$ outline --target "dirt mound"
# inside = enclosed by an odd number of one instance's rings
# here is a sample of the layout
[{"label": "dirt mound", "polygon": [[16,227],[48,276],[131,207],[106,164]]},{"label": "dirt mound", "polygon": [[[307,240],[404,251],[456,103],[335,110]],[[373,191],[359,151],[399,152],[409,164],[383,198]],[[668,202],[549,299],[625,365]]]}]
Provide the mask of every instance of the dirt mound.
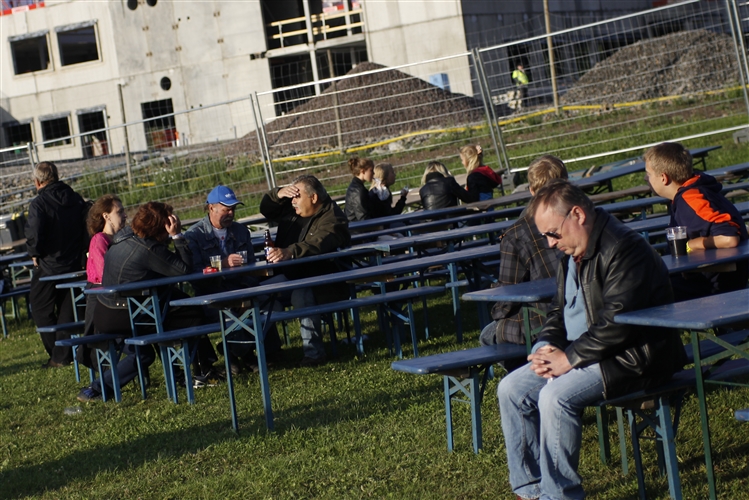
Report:
[{"label": "dirt mound", "polygon": [[598,63],[573,85],[562,98],[562,104],[599,104],[627,102],[713,90],[736,83],[739,78],[733,41],[730,36],[701,30],[676,33],[638,42],[621,49],[608,58]]},{"label": "dirt mound", "polygon": [[[481,101],[461,94],[455,94],[430,84],[421,79],[396,70],[388,70],[349,78],[327,87],[320,95],[297,107],[291,112],[272,121],[266,125],[266,133],[273,156],[299,154],[340,149],[371,143],[419,130],[477,123],[485,118]],[[353,75],[384,68],[376,63],[361,63],[347,74]],[[254,132],[247,136],[241,146],[244,152],[256,150],[257,142]],[[342,144],[338,144],[337,122],[340,123]]]}]

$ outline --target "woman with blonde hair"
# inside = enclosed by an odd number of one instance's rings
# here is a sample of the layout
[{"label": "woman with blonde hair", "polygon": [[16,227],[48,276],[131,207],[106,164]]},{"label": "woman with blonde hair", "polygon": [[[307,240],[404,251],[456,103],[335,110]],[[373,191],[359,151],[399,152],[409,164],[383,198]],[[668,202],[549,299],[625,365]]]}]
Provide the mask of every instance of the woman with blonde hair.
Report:
[{"label": "woman with blonde hair", "polygon": [[374,172],[372,182],[372,186],[369,191],[371,204],[374,211],[374,217],[382,217],[399,214],[403,212],[409,190],[405,186],[400,192],[400,198],[393,207],[393,197],[389,187],[395,183],[396,175],[393,166],[389,163],[380,163],[374,166]]},{"label": "woman with blonde hair", "polygon": [[502,185],[502,179],[500,175],[495,172],[489,167],[483,164],[483,151],[481,146],[472,144],[460,148],[460,157],[463,165],[466,169],[467,174],[466,187],[470,195],[472,201],[481,201],[493,198],[493,192],[495,188]]},{"label": "woman with blonde hair", "polygon": [[458,199],[466,203],[476,200],[471,199],[470,194],[458,184],[445,165],[437,161],[433,161],[428,164],[422,177],[422,186],[419,191],[422,205],[425,210],[430,210],[455,206],[458,204]]}]

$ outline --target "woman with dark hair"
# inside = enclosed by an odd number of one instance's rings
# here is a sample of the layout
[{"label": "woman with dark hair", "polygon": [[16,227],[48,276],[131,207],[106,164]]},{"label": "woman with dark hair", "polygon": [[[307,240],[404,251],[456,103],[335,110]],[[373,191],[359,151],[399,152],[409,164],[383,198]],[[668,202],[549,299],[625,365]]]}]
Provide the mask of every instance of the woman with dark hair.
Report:
[{"label": "woman with dark hair", "polygon": [[[88,257],[86,262],[87,280],[87,289],[101,284],[104,265],[104,255],[111,244],[114,235],[126,225],[127,216],[120,199],[116,195],[106,194],[97,199],[89,210],[87,218],[87,227],[90,238]],[[93,321],[95,307],[99,303],[95,295],[87,295],[86,300],[86,305],[84,335],[91,335],[95,333]],[[78,361],[88,367],[95,368],[93,359],[90,359],[90,349],[85,346],[77,347],[76,356]]]},{"label": "woman with dark hair", "polygon": [[374,164],[372,160],[364,158],[353,157],[348,160],[348,165],[353,177],[353,178],[346,192],[344,210],[346,216],[349,221],[357,221],[370,219],[375,217],[375,209],[372,205],[370,198],[368,189],[365,184],[372,181],[374,169]]},{"label": "woman with dark hair", "polygon": [[[169,276],[184,275],[191,269],[191,252],[181,232],[181,222],[173,212],[171,206],[160,202],[148,202],[140,207],[129,228],[125,228],[116,235],[104,258],[103,286],[121,284]],[[105,333],[115,333],[130,337],[131,333],[127,299],[117,294],[98,295],[98,303],[94,313],[94,323],[96,330]],[[205,323],[205,318],[201,308],[171,308],[164,321],[164,331],[172,330]],[[199,341],[195,364],[196,379],[204,373],[208,373],[217,358],[209,341],[204,336]],[[121,385],[124,385],[137,376],[137,365],[134,347],[126,344],[123,348],[124,356],[117,365]],[[98,379],[91,386],[81,390],[77,398],[83,402],[99,399],[104,388]],[[155,359],[154,349],[150,346],[140,348],[141,367],[148,367]],[[185,295],[173,286],[160,291],[159,296],[162,303]],[[104,375],[105,390],[112,391],[111,375],[108,370]],[[176,252],[171,252],[166,245],[171,236]]]}]

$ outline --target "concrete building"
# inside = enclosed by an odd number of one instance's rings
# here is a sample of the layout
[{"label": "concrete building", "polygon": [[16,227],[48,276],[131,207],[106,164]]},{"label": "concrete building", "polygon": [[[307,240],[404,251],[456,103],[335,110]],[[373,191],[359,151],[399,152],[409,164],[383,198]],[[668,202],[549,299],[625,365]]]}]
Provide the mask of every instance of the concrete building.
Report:
[{"label": "concrete building", "polygon": [[[0,99],[0,147],[36,142],[40,159],[56,161],[124,152],[126,136],[123,128],[109,128],[128,122],[144,121],[137,127],[127,127],[130,151],[172,146],[187,141],[194,143],[228,139],[249,133],[256,128],[247,97],[251,94],[344,74],[363,60],[394,67],[463,53],[476,46],[521,38],[538,29],[538,16],[543,14],[543,0],[511,1],[454,0],[450,1],[298,0],[199,1],[129,0],[98,2],[71,0],[48,4],[34,0],[1,0]],[[550,10],[570,24],[653,7],[653,0],[622,0],[616,3],[619,10],[613,14],[609,3],[602,0],[549,0]],[[466,57],[435,62],[411,73],[458,92],[475,94]],[[290,100],[313,95],[321,89],[309,86],[275,94],[273,109],[263,111],[265,119],[291,110]]]}]

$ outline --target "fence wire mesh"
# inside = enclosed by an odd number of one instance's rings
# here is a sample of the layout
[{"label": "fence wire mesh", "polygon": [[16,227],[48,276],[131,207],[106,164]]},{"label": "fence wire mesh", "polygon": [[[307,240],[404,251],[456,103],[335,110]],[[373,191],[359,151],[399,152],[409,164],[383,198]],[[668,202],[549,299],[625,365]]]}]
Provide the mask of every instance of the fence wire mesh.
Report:
[{"label": "fence wire mesh", "polygon": [[[199,217],[208,191],[219,182],[231,186],[245,204],[244,216],[256,212],[261,197],[270,185],[282,185],[303,172],[318,176],[332,195],[342,195],[351,177],[345,163],[353,154],[393,164],[398,179],[394,188],[417,187],[427,162],[441,160],[454,174],[464,173],[457,150],[466,143],[482,144],[486,163],[495,168],[523,168],[535,157],[548,152],[564,159],[574,169],[608,161],[607,154],[658,142],[735,129],[747,125],[748,114],[745,31],[749,30],[749,4],[745,1],[690,1],[571,28],[568,17],[551,16],[552,36],[546,36],[536,19],[525,38],[429,61],[390,68],[364,61],[366,53],[332,54],[318,58],[319,80],[285,87],[231,101],[184,109],[171,100],[144,102],[122,85],[119,101],[91,94],[76,104],[78,112],[40,117],[42,137],[35,137],[24,123],[4,124],[7,140],[19,148],[2,153],[0,214],[22,210],[34,193],[27,174],[31,166],[25,144],[43,160],[57,161],[63,177],[88,199],[111,191],[120,195],[128,209],[153,198],[171,203],[186,217]],[[528,75],[527,95],[517,87],[510,76],[520,62]],[[80,159],[63,161],[58,151],[77,147]],[[348,74],[336,77],[337,67],[359,62]],[[299,61],[288,68],[274,66],[273,71],[299,72]],[[743,28],[734,36],[731,19]],[[601,155],[601,159],[574,162]]]}]

